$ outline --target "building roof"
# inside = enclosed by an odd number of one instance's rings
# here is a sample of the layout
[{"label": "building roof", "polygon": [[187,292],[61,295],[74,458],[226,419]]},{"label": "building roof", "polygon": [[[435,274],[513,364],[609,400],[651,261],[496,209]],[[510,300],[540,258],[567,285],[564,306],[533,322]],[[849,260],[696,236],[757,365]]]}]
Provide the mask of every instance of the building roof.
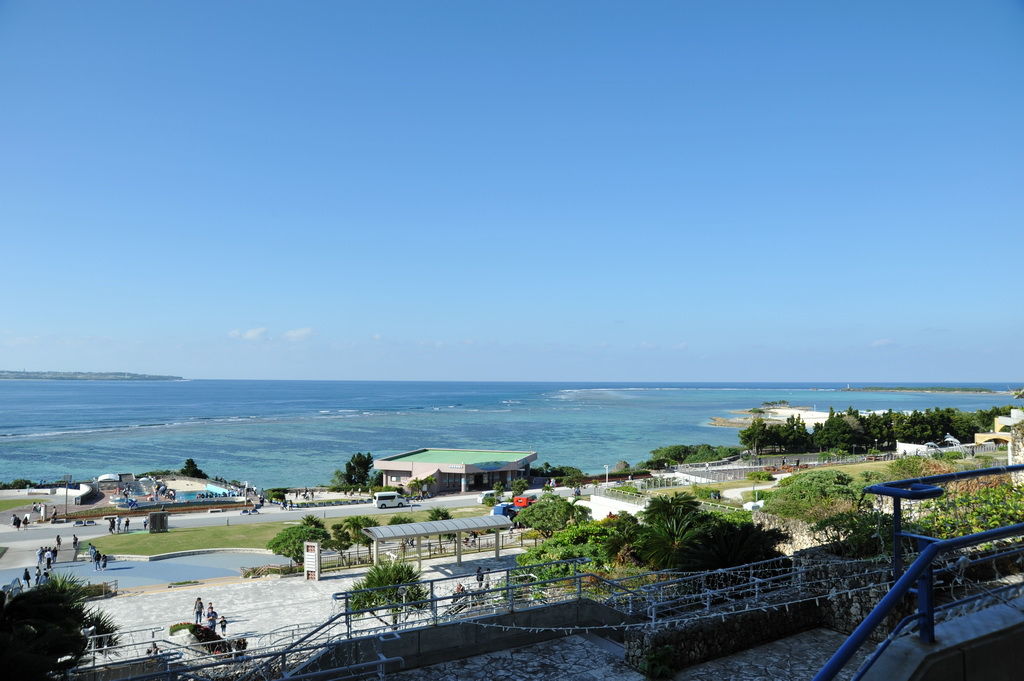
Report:
[{"label": "building roof", "polygon": [[530,451],[471,450],[455,449],[441,449],[425,448],[380,458],[379,460],[394,461],[432,463],[458,463],[472,465],[497,462],[511,463],[530,456],[536,456],[536,452]]},{"label": "building roof", "polygon": [[482,531],[497,529],[504,529],[512,526],[512,521],[505,516],[491,515],[486,515],[445,520],[431,521],[384,526],[363,528],[363,533],[375,540],[394,540],[457,532]]}]

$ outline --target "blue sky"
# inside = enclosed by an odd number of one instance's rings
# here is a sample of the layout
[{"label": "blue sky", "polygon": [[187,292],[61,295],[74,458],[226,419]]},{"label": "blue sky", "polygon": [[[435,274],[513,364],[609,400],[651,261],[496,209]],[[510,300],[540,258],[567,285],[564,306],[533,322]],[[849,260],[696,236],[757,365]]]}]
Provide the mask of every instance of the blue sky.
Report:
[{"label": "blue sky", "polygon": [[1021,255],[1024,244],[1024,3],[1018,1],[738,2],[139,2],[44,3],[0,1],[0,303],[0,368],[157,372],[205,378],[570,380],[807,380],[1019,381]]}]

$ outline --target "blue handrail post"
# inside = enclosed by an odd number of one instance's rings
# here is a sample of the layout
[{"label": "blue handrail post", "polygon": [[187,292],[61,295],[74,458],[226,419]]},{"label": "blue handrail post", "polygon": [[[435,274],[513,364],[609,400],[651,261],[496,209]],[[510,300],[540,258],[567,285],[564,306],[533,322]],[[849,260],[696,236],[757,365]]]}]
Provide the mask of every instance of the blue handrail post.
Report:
[{"label": "blue handrail post", "polygon": [[902,542],[902,524],[901,501],[900,497],[893,496],[891,498],[893,502],[893,554],[892,563],[893,581],[897,580],[902,575],[903,569]]},{"label": "blue handrail post", "polygon": [[[917,584],[919,635],[920,640],[927,644],[935,643],[934,604],[933,584],[934,580],[933,565],[930,560],[920,574]],[[923,552],[931,542],[919,537],[918,544],[919,554]]]}]

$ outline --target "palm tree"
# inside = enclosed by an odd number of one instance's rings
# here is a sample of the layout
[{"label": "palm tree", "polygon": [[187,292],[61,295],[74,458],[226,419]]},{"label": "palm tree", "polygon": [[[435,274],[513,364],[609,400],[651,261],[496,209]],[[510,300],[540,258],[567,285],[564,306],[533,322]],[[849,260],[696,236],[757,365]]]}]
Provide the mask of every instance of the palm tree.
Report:
[{"label": "palm tree", "polygon": [[581,499],[579,497],[575,497],[569,501],[567,524],[578,525],[591,519],[591,509],[587,506],[580,503]]},{"label": "palm tree", "polygon": [[741,565],[780,556],[775,546],[786,537],[780,530],[764,530],[750,523],[735,525],[728,523],[718,523],[711,528],[694,544],[684,549],[680,554],[680,567],[686,570],[697,571],[709,571]]},{"label": "palm tree", "polygon": [[[425,600],[429,595],[426,589],[419,584],[420,572],[410,563],[384,560],[369,568],[362,579],[352,585],[349,606],[350,610],[362,610],[366,609]],[[387,624],[396,625],[402,607],[383,608],[384,612],[392,614],[392,620],[389,624],[380,615],[377,609],[369,614]]]},{"label": "palm tree", "polygon": [[683,565],[687,550],[701,537],[701,526],[695,513],[684,517],[672,517],[644,525],[641,530],[636,551],[643,561],[655,569],[678,569]]},{"label": "palm tree", "polygon": [[450,520],[453,517],[450,510],[445,507],[433,507],[428,512],[428,521]]},{"label": "palm tree", "polygon": [[685,518],[699,511],[699,502],[694,496],[684,493],[675,493],[671,495],[662,495],[651,498],[642,514],[642,518],[645,523],[652,525],[672,519],[680,519]]},{"label": "palm tree", "polygon": [[86,606],[87,590],[86,584],[78,578],[55,574],[48,583],[12,597],[0,591],[0,666],[8,678],[29,680],[46,679],[75,666],[86,653],[87,641],[81,630],[90,626],[95,627],[95,633],[108,635],[107,645],[116,643],[116,627],[111,618]]},{"label": "palm tree", "polygon": [[346,550],[354,544],[368,546],[372,544],[372,539],[362,532],[363,528],[375,527],[379,526],[379,522],[374,518],[363,515],[347,516],[339,523],[332,525],[332,538],[336,548],[340,550]]},{"label": "palm tree", "polygon": [[325,525],[322,519],[312,514],[307,514],[300,519],[300,526],[311,527],[315,527],[321,529],[325,529]]},{"label": "palm tree", "polygon": [[437,483],[436,477],[432,475],[428,475],[422,479],[422,488],[433,494],[433,488]]},{"label": "palm tree", "polygon": [[407,484],[410,491],[413,495],[419,495],[423,487],[423,481],[416,479],[411,479]]}]

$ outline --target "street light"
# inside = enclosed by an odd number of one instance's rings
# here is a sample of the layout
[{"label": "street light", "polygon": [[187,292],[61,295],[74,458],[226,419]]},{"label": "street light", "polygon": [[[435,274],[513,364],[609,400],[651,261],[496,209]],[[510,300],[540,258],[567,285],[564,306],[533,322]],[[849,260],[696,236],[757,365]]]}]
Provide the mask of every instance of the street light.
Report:
[{"label": "street light", "polygon": [[68,513],[68,489],[70,482],[72,479],[72,475],[68,474],[64,474],[63,478],[65,485],[65,518]]},{"label": "street light", "polygon": [[604,466],[606,474],[606,486],[609,482],[609,466],[608,464],[604,464]]}]

